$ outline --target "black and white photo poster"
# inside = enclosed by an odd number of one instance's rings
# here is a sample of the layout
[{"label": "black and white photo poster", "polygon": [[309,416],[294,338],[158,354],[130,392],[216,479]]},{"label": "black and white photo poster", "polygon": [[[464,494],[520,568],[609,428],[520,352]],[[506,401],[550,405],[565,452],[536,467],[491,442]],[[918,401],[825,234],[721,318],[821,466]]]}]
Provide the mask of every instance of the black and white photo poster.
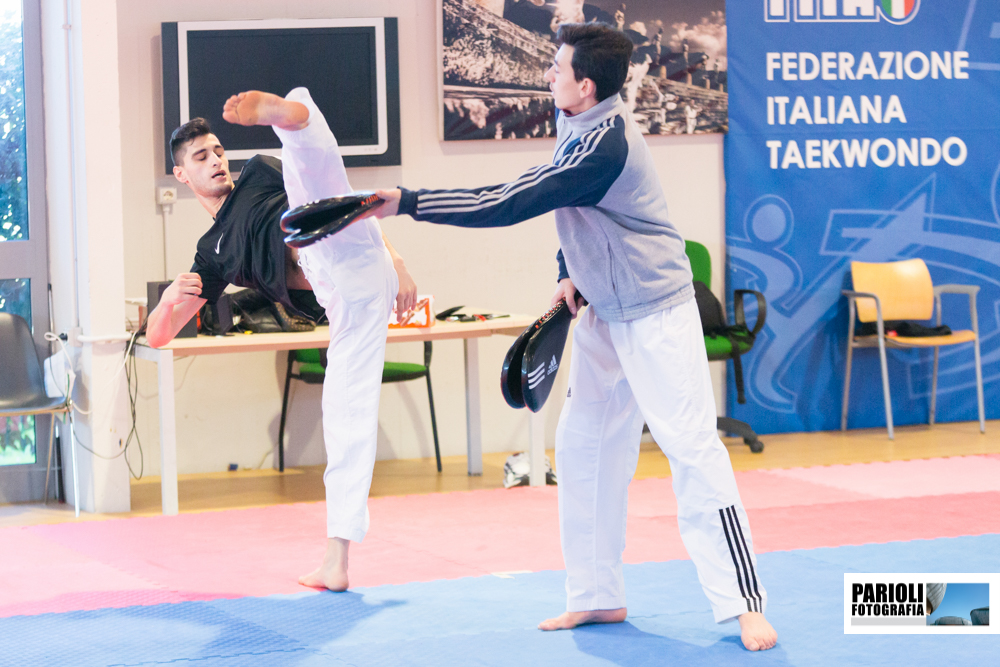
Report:
[{"label": "black and white photo poster", "polygon": [[636,46],[622,95],[645,134],[686,134],[727,132],[728,125],[727,66],[724,0],[589,0],[442,0],[443,135],[445,140],[530,138],[555,136],[554,110],[551,96],[543,77],[558,50],[555,34],[560,23],[597,21],[618,27],[627,34]]}]

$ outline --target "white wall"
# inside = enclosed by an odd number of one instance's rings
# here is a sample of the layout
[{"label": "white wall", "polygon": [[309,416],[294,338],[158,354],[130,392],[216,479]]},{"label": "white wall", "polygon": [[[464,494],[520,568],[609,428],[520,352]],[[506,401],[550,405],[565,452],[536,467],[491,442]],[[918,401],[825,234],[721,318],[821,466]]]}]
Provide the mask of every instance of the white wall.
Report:
[{"label": "white wall", "polygon": [[[146,281],[163,279],[161,220],[153,197],[157,186],[175,184],[164,174],[159,22],[195,20],[393,16],[399,18],[402,167],[349,170],[355,189],[401,185],[409,187],[465,187],[510,181],[526,168],[551,160],[552,140],[439,143],[436,0],[331,0],[276,3],[272,0],[216,1],[176,0],[170,3],[118,2],[118,27],[126,296],[144,296]],[[551,215],[514,227],[495,230],[467,230],[436,226],[401,218],[385,221],[382,227],[408,263],[422,293],[434,293],[439,308],[462,304],[484,307],[497,311],[542,314],[555,287],[557,239]],[[276,443],[286,353],[259,353],[234,356],[202,357],[177,361],[177,435],[180,473],[222,470],[228,462],[257,467]],[[649,138],[676,225],[686,237],[704,243],[715,258],[722,258],[723,236],[722,136],[697,137],[653,137]],[[405,458],[433,456],[425,387],[419,382],[383,387],[378,458]],[[498,337],[480,343],[484,451],[523,450],[527,445],[527,416],[507,408],[498,390],[500,365],[512,338]],[[442,454],[464,454],[465,426],[462,343],[443,342],[435,344],[432,368]],[[297,384],[294,389],[286,454],[289,465],[322,463],[324,459],[319,418],[319,388]],[[189,268],[197,240],[211,224],[209,216],[183,188],[170,220],[170,276]],[[142,364],[139,424],[147,475],[159,472],[156,387],[152,365]],[[386,356],[393,360],[420,360],[420,344],[390,345]],[[550,400],[546,421],[550,447],[563,393],[555,389]],[[715,290],[721,291],[721,271],[717,269]]]}]

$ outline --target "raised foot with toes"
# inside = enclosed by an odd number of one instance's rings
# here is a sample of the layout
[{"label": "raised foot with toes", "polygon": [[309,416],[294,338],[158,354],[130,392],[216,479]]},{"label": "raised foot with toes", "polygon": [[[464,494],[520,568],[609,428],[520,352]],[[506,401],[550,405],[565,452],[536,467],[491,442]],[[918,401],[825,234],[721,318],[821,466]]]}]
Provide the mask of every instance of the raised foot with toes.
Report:
[{"label": "raised foot with toes", "polygon": [[277,95],[259,91],[248,91],[231,96],[224,105],[223,118],[230,123],[246,126],[261,125],[277,127],[284,130],[300,130],[308,125],[309,112],[307,107],[302,103],[285,99]]}]

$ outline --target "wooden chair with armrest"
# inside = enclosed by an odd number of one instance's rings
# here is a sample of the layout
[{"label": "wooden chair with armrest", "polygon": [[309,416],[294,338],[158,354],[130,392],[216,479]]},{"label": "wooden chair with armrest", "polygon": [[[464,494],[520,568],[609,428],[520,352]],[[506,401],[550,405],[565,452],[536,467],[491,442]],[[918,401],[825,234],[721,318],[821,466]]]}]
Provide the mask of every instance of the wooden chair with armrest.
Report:
[{"label": "wooden chair with armrest", "polygon": [[[853,350],[864,347],[878,347],[879,351],[888,436],[894,439],[893,422],[887,365],[886,348],[909,349],[934,347],[933,371],[928,423],[934,425],[940,347],[969,343],[973,344],[980,430],[985,433],[985,416],[976,299],[979,287],[972,285],[933,285],[927,266],[920,258],[902,261],[885,263],[851,262],[851,272],[854,290],[843,290],[849,305],[848,338],[841,425],[841,430],[846,430]],[[920,337],[886,336],[885,322],[897,320],[928,320],[936,313],[937,326],[942,324],[941,294],[964,294],[968,297],[972,330],[954,331],[948,335]],[[860,322],[876,322],[876,335],[858,336],[855,332],[856,319]]]}]

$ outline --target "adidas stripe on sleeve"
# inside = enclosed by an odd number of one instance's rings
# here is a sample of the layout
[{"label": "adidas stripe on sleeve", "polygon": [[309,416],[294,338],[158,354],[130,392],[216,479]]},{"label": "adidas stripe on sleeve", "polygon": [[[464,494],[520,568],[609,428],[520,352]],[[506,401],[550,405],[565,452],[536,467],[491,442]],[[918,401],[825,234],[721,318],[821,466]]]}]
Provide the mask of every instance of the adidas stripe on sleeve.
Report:
[{"label": "adidas stripe on sleeve", "polygon": [[418,220],[465,227],[496,227],[513,225],[559,208],[597,205],[623,170],[628,151],[624,131],[624,119],[617,115],[602,123],[565,147],[552,163],[531,168],[511,183],[466,190],[402,190],[399,214],[408,214]]}]

